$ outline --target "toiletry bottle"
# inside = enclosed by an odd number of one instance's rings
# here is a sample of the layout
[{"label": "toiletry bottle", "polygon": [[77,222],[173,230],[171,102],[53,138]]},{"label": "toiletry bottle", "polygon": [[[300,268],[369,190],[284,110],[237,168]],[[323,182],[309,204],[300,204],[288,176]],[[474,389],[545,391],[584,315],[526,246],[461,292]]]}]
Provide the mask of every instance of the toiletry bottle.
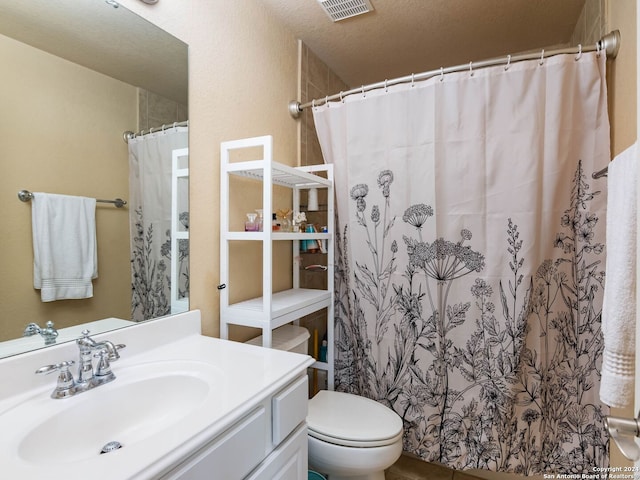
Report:
[{"label": "toiletry bottle", "polygon": [[272,216],[272,231],[279,231],[280,229],[280,224],[276,216],[276,213],[273,213]]},{"label": "toiletry bottle", "polygon": [[257,226],[257,231],[263,231],[263,226],[264,222],[263,215],[263,210],[261,209],[256,209],[257,215],[258,213]]},{"label": "toiletry bottle", "polygon": [[[321,242],[321,252],[323,253],[327,253],[328,246],[328,242],[327,239],[322,239]],[[328,227],[326,226],[322,226],[321,228],[321,232],[324,233],[328,233]]]},{"label": "toiletry bottle", "polygon": [[323,340],[320,349],[319,360],[322,362],[327,362],[327,354],[328,344],[327,340]]},{"label": "toiletry bottle", "polygon": [[[307,245],[306,250],[310,253],[316,253],[318,250],[319,245],[317,240],[307,240]],[[308,233],[312,233],[316,232],[315,226],[312,224],[308,224],[306,228],[306,232]]]}]

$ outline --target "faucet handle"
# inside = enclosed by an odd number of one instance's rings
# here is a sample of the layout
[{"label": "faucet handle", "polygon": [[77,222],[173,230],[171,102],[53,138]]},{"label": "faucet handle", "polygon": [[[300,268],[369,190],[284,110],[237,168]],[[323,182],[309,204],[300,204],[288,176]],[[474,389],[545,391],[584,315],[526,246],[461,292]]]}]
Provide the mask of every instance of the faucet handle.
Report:
[{"label": "faucet handle", "polygon": [[75,383],[73,375],[70,371],[70,367],[76,363],[73,361],[64,361],[57,364],[47,365],[40,368],[35,371],[36,374],[49,374],[56,371],[59,371],[56,387],[51,395],[54,398],[63,398],[72,395],[74,392]]},{"label": "faucet handle", "polygon": [[98,359],[95,376],[102,376],[107,375],[111,373],[110,360],[110,356],[108,351],[106,348],[100,350],[92,356]]},{"label": "faucet handle", "polygon": [[110,363],[111,357],[110,353],[107,348],[103,348],[93,355],[98,359],[96,370],[94,377],[99,384],[103,384],[115,379],[115,375],[113,373],[111,369]]},{"label": "faucet handle", "polygon": [[36,323],[32,322],[26,326],[24,331],[23,333],[23,337],[32,336],[36,334],[40,333],[41,329],[40,328]]},{"label": "faucet handle", "polygon": [[59,363],[45,366],[41,367],[35,371],[35,374],[49,374],[53,372],[58,371],[62,374],[69,371],[69,368],[76,362],[72,361],[64,361]]},{"label": "faucet handle", "polygon": [[115,347],[115,348],[113,352],[109,354],[109,358],[112,362],[120,358],[118,351],[127,347],[126,346],[125,344],[117,344],[113,346]]}]

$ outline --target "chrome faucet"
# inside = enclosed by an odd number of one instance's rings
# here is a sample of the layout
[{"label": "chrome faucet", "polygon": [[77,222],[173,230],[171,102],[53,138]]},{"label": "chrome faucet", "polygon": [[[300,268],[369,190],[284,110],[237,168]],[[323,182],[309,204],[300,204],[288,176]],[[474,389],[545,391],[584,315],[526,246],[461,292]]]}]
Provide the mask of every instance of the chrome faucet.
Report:
[{"label": "chrome faucet", "polygon": [[52,321],[48,321],[45,328],[41,328],[35,323],[29,323],[25,329],[23,333],[23,337],[31,336],[36,334],[40,334],[44,339],[46,345],[50,345],[55,343],[58,335],[58,331],[54,328],[54,324]]},{"label": "chrome faucet", "polygon": [[[65,398],[91,389],[114,380],[115,376],[112,371],[110,363],[120,358],[118,351],[126,345],[115,345],[109,341],[97,342],[89,336],[89,331],[85,329],[76,341],[79,351],[79,358],[77,380],[73,376],[69,368],[76,362],[68,361],[42,367],[36,370],[35,374],[48,374],[55,371],[59,372],[56,388],[51,394],[52,398]],[[93,357],[98,359],[96,367],[94,372]]]}]

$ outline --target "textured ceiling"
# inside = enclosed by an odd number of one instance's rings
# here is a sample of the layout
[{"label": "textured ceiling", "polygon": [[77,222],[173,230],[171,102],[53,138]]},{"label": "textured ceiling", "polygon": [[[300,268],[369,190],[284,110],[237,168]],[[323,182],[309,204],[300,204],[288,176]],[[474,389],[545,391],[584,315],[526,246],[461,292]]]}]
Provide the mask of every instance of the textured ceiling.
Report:
[{"label": "textured ceiling", "polygon": [[321,8],[316,0],[260,0],[272,13],[282,21],[318,56],[352,87],[448,66],[462,64],[508,54],[566,44],[570,39],[585,2],[584,0],[370,0],[375,11],[334,23]]},{"label": "textured ceiling", "polygon": [[[565,44],[569,41],[585,0],[371,0],[374,12],[333,23],[315,0],[251,0],[267,9],[301,39],[351,87],[434,69],[507,54]],[[9,36],[132,84],[144,87],[182,103],[186,102],[186,45],[123,8],[115,9],[104,2],[96,0],[0,0],[0,33]],[[101,53],[96,55],[99,46]]]},{"label": "textured ceiling", "polygon": [[0,0],[0,34],[13,38],[17,40],[125,82],[154,92],[183,104],[187,104],[187,45],[149,22],[122,7],[116,8],[100,0]]}]

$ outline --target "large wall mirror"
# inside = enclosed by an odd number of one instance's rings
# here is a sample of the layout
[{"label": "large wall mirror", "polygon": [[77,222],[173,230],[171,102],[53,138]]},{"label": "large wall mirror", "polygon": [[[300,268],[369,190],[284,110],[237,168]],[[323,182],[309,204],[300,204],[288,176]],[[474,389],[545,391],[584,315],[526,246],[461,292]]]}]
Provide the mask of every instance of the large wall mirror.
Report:
[{"label": "large wall mirror", "polygon": [[[93,333],[176,312],[168,310],[172,295],[161,291],[159,284],[171,282],[170,255],[181,260],[178,270],[182,307],[188,308],[188,181],[187,127],[182,127],[188,119],[187,92],[187,45],[112,0],[0,0],[0,61],[3,73],[0,79],[0,153],[4,166],[0,181],[3,228],[0,244],[3,274],[0,278],[0,357],[45,346],[52,339],[41,332],[25,337],[25,331],[32,322],[42,331],[50,321],[58,332],[67,332],[72,340],[87,324]],[[97,203],[95,215],[99,274],[93,282],[92,298],[43,302],[33,280],[32,202],[20,202],[17,193],[22,190],[107,199],[123,198],[130,203],[123,209],[108,203]],[[157,176],[157,168],[145,163],[144,172],[131,172],[131,144],[163,132],[180,131],[185,144],[173,148],[173,158],[166,168],[183,171],[176,184],[180,185],[178,241],[172,230],[158,224],[143,225],[129,189],[133,179],[143,175]],[[153,229],[160,238],[156,243],[165,259],[149,260],[150,247],[141,244]],[[171,191],[153,196],[152,205],[172,199]],[[125,131],[143,133],[127,143],[124,138]],[[132,294],[138,286],[146,288],[150,295]],[[59,333],[56,344],[68,339]]]}]

